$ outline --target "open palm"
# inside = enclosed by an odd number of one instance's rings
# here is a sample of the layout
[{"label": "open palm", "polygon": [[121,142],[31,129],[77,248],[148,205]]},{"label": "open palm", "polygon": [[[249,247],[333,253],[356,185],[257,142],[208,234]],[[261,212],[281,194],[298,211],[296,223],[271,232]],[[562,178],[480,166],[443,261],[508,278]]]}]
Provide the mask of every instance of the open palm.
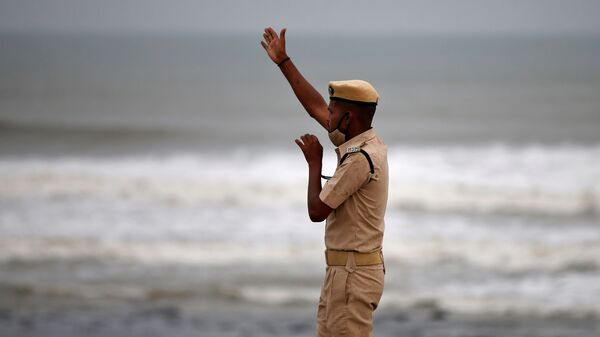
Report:
[{"label": "open palm", "polygon": [[286,50],[285,45],[285,38],[286,28],[283,28],[278,36],[276,32],[272,27],[269,27],[264,29],[263,37],[265,41],[261,41],[261,44],[266,51],[268,55],[272,61],[278,64],[282,61],[287,58]]}]

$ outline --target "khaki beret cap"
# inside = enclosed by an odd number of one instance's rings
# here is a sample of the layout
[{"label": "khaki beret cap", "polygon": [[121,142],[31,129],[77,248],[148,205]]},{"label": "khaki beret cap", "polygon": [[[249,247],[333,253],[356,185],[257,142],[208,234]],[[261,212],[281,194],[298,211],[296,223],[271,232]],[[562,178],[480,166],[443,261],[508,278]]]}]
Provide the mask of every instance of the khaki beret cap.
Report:
[{"label": "khaki beret cap", "polygon": [[329,82],[329,91],[330,99],[344,101],[352,103],[370,105],[377,105],[379,96],[374,87],[368,82],[361,80],[345,80],[343,81],[333,81]]}]

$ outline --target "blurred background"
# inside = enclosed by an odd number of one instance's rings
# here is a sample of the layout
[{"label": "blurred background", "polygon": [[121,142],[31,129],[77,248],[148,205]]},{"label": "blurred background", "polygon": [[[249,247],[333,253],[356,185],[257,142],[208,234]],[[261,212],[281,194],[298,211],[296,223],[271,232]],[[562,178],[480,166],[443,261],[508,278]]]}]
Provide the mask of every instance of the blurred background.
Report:
[{"label": "blurred background", "polygon": [[599,336],[600,327],[600,2],[579,0],[477,1],[282,1],[2,0],[0,4],[0,336],[314,336],[317,298],[324,275],[324,223],[310,223],[306,209],[307,167],[293,140],[306,131],[318,135],[325,147],[324,174],[335,171],[335,155],[326,133],[303,111],[282,75],[260,46],[263,27],[287,28],[287,51],[307,79],[326,97],[328,81],[359,78],[372,82],[382,96],[373,125],[388,145],[391,177],[384,243],[387,269],[385,294],[375,314],[375,336]]}]

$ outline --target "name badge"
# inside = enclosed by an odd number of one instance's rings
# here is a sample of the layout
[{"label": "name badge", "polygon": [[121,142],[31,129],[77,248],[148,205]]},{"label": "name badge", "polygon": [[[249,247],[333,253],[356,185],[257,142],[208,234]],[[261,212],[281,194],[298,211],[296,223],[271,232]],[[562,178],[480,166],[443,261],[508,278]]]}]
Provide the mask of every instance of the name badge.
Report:
[{"label": "name badge", "polygon": [[346,153],[351,153],[360,152],[360,147],[348,147],[346,151]]}]

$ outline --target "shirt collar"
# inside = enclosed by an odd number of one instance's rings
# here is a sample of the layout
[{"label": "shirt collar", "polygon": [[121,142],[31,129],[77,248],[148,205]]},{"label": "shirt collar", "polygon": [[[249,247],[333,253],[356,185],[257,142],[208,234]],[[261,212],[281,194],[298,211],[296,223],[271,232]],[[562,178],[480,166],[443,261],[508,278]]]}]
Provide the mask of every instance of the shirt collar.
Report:
[{"label": "shirt collar", "polygon": [[374,129],[371,126],[371,128],[352,138],[348,140],[337,148],[335,150],[338,156],[338,157],[348,152],[358,152],[354,149],[360,148],[363,144],[372,139],[376,136]]}]

